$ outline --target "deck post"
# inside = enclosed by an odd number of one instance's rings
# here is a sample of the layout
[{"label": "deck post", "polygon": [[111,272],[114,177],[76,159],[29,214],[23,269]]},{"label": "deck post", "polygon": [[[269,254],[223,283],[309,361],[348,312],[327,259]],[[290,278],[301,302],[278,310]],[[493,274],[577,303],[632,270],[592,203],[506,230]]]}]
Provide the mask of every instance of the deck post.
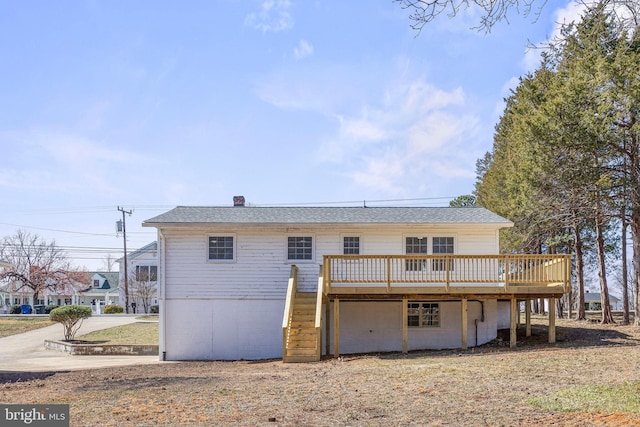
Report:
[{"label": "deck post", "polygon": [[549,304],[549,328],[548,335],[549,335],[548,339],[550,344],[556,343],[556,334],[555,319],[556,315],[555,302],[555,298],[549,298],[548,302]]},{"label": "deck post", "polygon": [[465,297],[461,302],[462,332],[462,349],[465,350],[468,348],[468,323],[467,325],[468,319],[468,301]]},{"label": "deck post", "polygon": [[531,300],[526,298],[525,303],[525,312],[526,332],[526,336],[529,337],[531,336]]},{"label": "deck post", "polygon": [[331,344],[330,325],[331,327],[330,308],[330,301],[327,296],[325,306],[325,341],[326,339],[325,346],[325,353],[328,357],[331,353],[330,348]]},{"label": "deck post", "polygon": [[387,277],[387,282],[386,284],[387,288],[387,292],[390,292],[391,290],[391,258],[389,257],[388,256],[386,261]]},{"label": "deck post", "polygon": [[339,357],[339,299],[335,297],[334,302],[334,357],[337,358]]},{"label": "deck post", "polygon": [[516,323],[517,313],[517,301],[515,297],[512,297],[510,301],[510,348],[515,348],[517,343],[517,327]]},{"label": "deck post", "polygon": [[403,298],[402,302],[403,306],[402,311],[402,353],[404,354],[408,353],[408,298]]}]

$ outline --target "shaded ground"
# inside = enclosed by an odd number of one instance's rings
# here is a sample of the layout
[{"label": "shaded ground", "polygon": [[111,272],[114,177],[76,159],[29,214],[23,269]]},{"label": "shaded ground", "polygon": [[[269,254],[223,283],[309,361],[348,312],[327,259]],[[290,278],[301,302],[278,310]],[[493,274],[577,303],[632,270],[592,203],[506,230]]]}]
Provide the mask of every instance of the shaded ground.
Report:
[{"label": "shaded ground", "polygon": [[278,360],[253,362],[190,362],[113,368],[57,373],[22,374],[18,383],[14,374],[0,373],[0,401],[4,403],[70,403],[72,426],[240,425],[500,425],[611,426],[640,425],[640,412],[603,412],[581,409],[564,412],[540,409],[534,402],[535,398],[552,398],[559,392],[596,384],[640,383],[640,328],[559,320],[557,334],[558,344],[547,345],[547,330],[544,324],[534,324],[532,337],[524,338],[524,327],[519,332],[519,346],[515,349],[508,348],[508,331],[505,339],[467,351],[437,351],[349,356],[308,364],[284,364]]}]

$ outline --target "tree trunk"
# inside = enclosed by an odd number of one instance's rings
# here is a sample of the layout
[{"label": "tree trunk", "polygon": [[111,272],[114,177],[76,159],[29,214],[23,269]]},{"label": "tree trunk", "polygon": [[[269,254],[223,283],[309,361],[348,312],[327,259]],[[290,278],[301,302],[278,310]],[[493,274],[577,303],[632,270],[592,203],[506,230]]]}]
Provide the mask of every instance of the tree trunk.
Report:
[{"label": "tree trunk", "polygon": [[626,214],[623,207],[622,212],[622,263],[621,267],[622,269],[623,313],[623,324],[627,326],[630,322],[629,311],[628,279],[627,258],[627,252],[626,247],[627,241],[626,237],[627,227]]},{"label": "tree trunk", "polygon": [[564,314],[564,300],[561,298],[557,298],[556,301],[556,309],[557,307],[556,313],[556,317],[562,319]]},{"label": "tree trunk", "polygon": [[604,243],[603,226],[603,222],[600,210],[599,201],[597,201],[595,224],[598,265],[598,275],[600,284],[602,316],[601,323],[606,324],[615,323],[611,311],[606,274],[606,265]]},{"label": "tree trunk", "polygon": [[[632,138],[628,147],[628,153],[629,159],[628,166],[630,186],[629,187],[629,197],[631,208],[631,212],[629,224],[633,243],[633,258],[632,262],[634,269],[633,279],[634,293],[634,326],[640,326],[640,226],[640,137],[637,132]],[[631,120],[635,125],[635,117]]]},{"label": "tree trunk", "polygon": [[576,257],[575,259],[576,265],[576,275],[578,286],[578,303],[576,320],[586,320],[584,288],[584,271],[583,248],[583,243],[581,239],[581,231],[578,225],[574,225],[573,229],[574,231],[574,249]]},{"label": "tree trunk", "polygon": [[640,267],[640,206],[632,215],[632,219],[630,223],[630,227],[632,235],[633,245],[633,259],[634,273],[633,277],[634,281],[634,326],[640,326],[640,315],[639,317],[640,309]]}]

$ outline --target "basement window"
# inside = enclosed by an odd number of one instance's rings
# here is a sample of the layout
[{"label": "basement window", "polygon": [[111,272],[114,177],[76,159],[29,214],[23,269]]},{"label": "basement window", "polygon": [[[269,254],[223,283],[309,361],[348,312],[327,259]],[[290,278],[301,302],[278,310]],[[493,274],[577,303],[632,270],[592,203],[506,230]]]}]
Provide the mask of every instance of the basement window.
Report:
[{"label": "basement window", "polygon": [[423,328],[426,327],[440,327],[440,320],[439,303],[419,302],[410,302],[408,305],[408,314],[407,321],[409,327]]}]

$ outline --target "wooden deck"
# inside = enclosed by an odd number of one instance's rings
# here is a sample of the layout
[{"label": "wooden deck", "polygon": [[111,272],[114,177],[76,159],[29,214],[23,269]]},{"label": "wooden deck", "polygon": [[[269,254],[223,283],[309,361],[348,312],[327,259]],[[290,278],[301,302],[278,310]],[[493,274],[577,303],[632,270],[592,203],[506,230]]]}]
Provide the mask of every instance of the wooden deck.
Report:
[{"label": "wooden deck", "polygon": [[344,299],[400,299],[404,296],[414,299],[433,297],[454,299],[469,298],[509,298],[513,296],[523,298],[559,298],[570,289],[571,255],[382,255],[378,256],[344,255],[325,255],[323,265],[324,293],[330,298],[336,297]]},{"label": "wooden deck", "polygon": [[[463,349],[467,349],[467,302],[471,299],[492,299],[510,301],[511,337],[511,347],[516,346],[517,310],[517,301],[545,298],[549,299],[549,343],[555,342],[555,300],[569,291],[571,280],[571,255],[325,255],[320,270],[317,292],[314,297],[297,291],[297,266],[292,266],[283,321],[283,362],[300,362],[320,360],[322,340],[322,317],[325,317],[326,355],[330,354],[328,335],[333,326],[334,357],[339,356],[340,300],[399,300],[403,302],[403,327],[402,352],[407,352],[407,308],[409,300],[457,300],[462,302],[461,344]],[[530,313],[527,308],[526,315],[527,336],[530,334]],[[330,321],[329,304],[333,303],[333,325]]]}]

